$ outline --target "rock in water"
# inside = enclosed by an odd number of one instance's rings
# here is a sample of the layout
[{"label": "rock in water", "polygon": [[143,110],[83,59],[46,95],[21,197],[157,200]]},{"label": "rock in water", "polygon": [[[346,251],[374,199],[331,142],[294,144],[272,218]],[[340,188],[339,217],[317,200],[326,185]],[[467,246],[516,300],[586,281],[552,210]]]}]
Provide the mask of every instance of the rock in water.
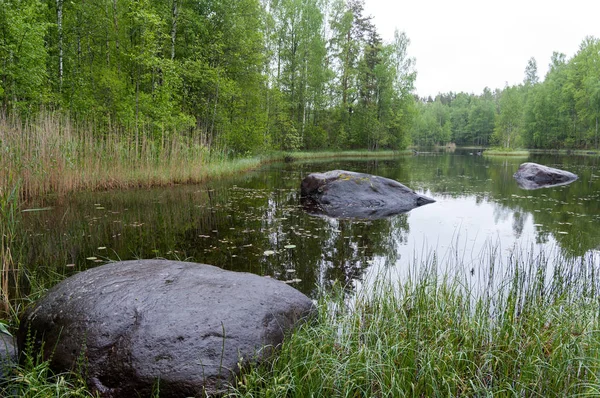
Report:
[{"label": "rock in water", "polygon": [[578,179],[578,176],[570,172],[542,165],[529,162],[521,164],[517,172],[513,176],[516,180],[519,186],[523,189],[531,190],[546,187],[550,187],[570,184],[572,182]]},{"label": "rock in water", "polygon": [[303,204],[306,210],[310,212],[340,218],[379,219],[407,212],[416,207],[435,202],[435,200],[417,193],[411,189],[394,180],[378,176],[341,170],[335,170],[322,173],[313,173],[304,178],[301,184],[301,195]]},{"label": "rock in water", "polygon": [[51,359],[51,367],[56,371],[72,370],[83,364],[90,387],[104,397],[151,396],[153,386],[159,386],[161,397],[182,397],[211,395],[221,393],[245,364],[265,360],[282,341],[285,333],[314,310],[313,303],[308,297],[283,282],[250,274],[227,271],[205,264],[159,260],[138,260],[112,263],[76,274],[55,286],[25,314],[21,322],[18,336],[19,348],[23,349],[29,332],[37,348],[43,347],[45,358]]}]

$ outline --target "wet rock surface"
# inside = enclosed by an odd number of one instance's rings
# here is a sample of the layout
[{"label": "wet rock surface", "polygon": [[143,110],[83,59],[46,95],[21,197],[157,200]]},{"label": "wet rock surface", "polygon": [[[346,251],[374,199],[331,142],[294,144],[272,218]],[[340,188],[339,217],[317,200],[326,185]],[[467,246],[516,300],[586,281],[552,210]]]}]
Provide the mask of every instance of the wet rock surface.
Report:
[{"label": "wet rock surface", "polygon": [[423,205],[435,202],[434,199],[418,194],[413,190],[394,180],[378,176],[341,170],[335,170],[322,173],[313,173],[304,178],[301,184],[301,194],[303,206],[309,212],[315,214],[321,214],[337,218],[380,219],[406,212]]},{"label": "wet rock surface", "polygon": [[45,358],[51,358],[51,367],[56,371],[77,369],[78,361],[85,360],[88,383],[104,397],[150,396],[154,385],[159,385],[161,397],[179,397],[212,395],[221,392],[246,363],[268,359],[276,346],[282,342],[285,333],[314,310],[312,301],[295,289],[279,281],[251,274],[227,271],[205,264],[159,260],[141,260],[112,263],[79,273],[58,284],[26,312],[21,322],[18,336],[19,348],[24,348],[28,331],[34,337],[36,346],[40,347],[43,339]]},{"label": "wet rock surface", "polygon": [[578,179],[578,176],[573,173],[566,171],[534,163],[529,162],[521,164],[517,172],[513,176],[516,180],[519,186],[523,189],[531,190],[540,188],[557,186],[569,184]]}]

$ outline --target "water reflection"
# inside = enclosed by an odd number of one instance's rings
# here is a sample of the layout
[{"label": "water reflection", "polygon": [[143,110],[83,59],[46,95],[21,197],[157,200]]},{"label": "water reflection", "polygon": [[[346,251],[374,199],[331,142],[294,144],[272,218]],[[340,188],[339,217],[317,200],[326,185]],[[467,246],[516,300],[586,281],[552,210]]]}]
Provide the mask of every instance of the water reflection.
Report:
[{"label": "water reflection", "polygon": [[[311,296],[337,281],[350,288],[371,268],[408,270],[419,256],[423,257],[436,250],[441,258],[452,256],[460,259],[474,278],[482,270],[481,255],[492,245],[501,253],[508,253],[518,244],[538,251],[557,248],[564,256],[575,257],[597,252],[600,248],[600,232],[596,227],[600,218],[600,180],[596,158],[531,157],[530,161],[571,170],[580,176],[579,180],[568,186],[532,191],[521,190],[512,177],[519,165],[528,159],[510,158],[496,159],[462,154],[458,151],[454,154],[409,156],[382,160],[344,160],[335,162],[274,164],[257,171],[200,186],[174,186],[169,188],[81,194],[57,201],[50,199],[32,205],[38,207],[53,206],[51,211],[23,213],[22,229],[27,233],[27,263],[30,268],[68,274],[111,260],[160,257],[208,263],[227,269],[250,272],[288,281]],[[299,194],[300,181],[307,173],[333,169],[346,169],[392,178],[423,194],[435,198],[437,202],[388,219],[367,221],[338,220],[307,215],[301,208]]]}]

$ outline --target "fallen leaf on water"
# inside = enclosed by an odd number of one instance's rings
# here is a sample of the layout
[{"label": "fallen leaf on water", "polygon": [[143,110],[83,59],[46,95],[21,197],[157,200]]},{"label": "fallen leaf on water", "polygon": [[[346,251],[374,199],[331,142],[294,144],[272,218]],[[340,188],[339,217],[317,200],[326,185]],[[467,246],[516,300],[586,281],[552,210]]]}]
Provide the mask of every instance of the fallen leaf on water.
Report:
[{"label": "fallen leaf on water", "polygon": [[271,250],[267,250],[262,253],[266,256],[270,256],[274,254],[275,252]]},{"label": "fallen leaf on water", "polygon": [[284,248],[288,249],[292,249],[296,247],[296,245],[290,244],[289,245],[285,245]]}]

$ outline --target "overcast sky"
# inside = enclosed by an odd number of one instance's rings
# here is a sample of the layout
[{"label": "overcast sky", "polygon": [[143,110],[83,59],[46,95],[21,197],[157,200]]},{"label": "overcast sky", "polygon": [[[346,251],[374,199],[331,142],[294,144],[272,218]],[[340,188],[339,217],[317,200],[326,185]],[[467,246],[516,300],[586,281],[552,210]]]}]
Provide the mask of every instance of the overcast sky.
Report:
[{"label": "overcast sky", "polygon": [[435,96],[438,92],[459,91],[478,94],[487,86],[493,89],[522,82],[527,61],[532,57],[536,58],[540,80],[545,76],[553,51],[565,53],[568,60],[575,54],[584,38],[589,35],[600,38],[600,0],[508,0],[500,1],[478,0],[365,0],[365,13],[374,17],[375,24],[384,40],[391,41],[395,27],[406,32],[411,41],[409,55],[416,58],[417,79],[416,90],[420,96]]}]

